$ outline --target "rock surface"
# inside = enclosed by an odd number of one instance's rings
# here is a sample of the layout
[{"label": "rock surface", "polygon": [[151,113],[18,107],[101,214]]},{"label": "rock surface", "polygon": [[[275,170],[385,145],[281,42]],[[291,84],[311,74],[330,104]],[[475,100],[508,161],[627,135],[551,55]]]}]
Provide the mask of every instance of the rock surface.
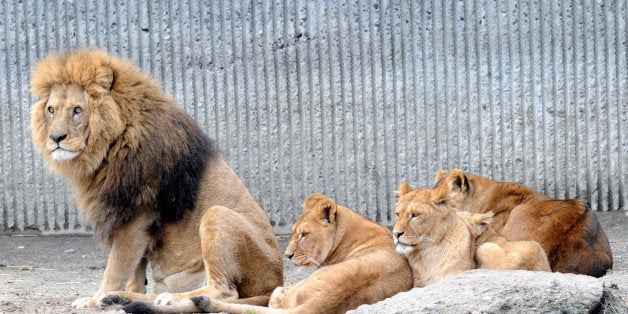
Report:
[{"label": "rock surface", "polygon": [[604,281],[593,277],[581,275],[541,272],[484,270],[472,270],[447,278],[427,287],[413,289],[372,305],[364,305],[349,313],[497,313],[502,312],[525,313],[538,312],[561,313],[587,313],[601,311],[604,300]]}]

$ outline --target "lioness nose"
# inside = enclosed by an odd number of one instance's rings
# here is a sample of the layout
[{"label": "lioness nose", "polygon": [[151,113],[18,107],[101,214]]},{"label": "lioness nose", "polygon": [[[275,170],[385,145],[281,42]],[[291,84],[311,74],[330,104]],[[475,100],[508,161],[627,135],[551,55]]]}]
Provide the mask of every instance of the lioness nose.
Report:
[{"label": "lioness nose", "polygon": [[404,234],[404,232],[402,231],[393,231],[393,234],[395,238],[398,238]]},{"label": "lioness nose", "polygon": [[67,137],[67,134],[55,135],[51,134],[50,136],[49,134],[49,138],[57,144],[63,140]]},{"label": "lioness nose", "polygon": [[294,253],[286,253],[285,256],[289,259],[291,259],[294,255]]}]

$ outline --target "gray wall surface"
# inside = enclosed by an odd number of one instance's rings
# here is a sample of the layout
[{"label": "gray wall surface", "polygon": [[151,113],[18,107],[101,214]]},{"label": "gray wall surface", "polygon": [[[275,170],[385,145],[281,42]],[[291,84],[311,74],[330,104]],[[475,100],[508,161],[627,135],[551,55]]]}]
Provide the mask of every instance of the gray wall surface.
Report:
[{"label": "gray wall surface", "polygon": [[625,210],[628,199],[628,80],[627,1],[473,1],[252,1],[27,1],[5,0],[0,2],[0,227],[6,231],[41,230],[47,233],[89,232],[77,211],[68,185],[44,166],[29,137],[29,108],[36,100],[28,91],[31,72],[36,61],[50,53],[80,47],[96,47],[130,60],[162,82],[163,86],[221,147],[224,156],[255,195],[278,232],[287,232],[300,213],[300,204],[309,193],[318,191],[382,224],[391,226],[397,186],[407,180],[416,187],[432,185],[437,169],[458,168],[498,180],[519,182],[556,198],[582,198],[595,210]]}]

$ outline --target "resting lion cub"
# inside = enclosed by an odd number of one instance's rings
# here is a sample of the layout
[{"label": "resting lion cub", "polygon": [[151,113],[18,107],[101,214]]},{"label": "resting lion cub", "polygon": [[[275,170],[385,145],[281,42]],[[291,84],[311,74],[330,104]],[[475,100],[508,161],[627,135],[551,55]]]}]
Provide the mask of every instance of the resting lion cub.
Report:
[{"label": "resting lion cub", "polygon": [[[366,219],[347,208],[336,204],[334,200],[318,193],[309,196],[303,204],[303,214],[293,226],[293,234],[285,253],[296,265],[321,267],[307,278],[289,287],[278,287],[272,294],[267,307],[228,303],[205,297],[192,298],[195,308],[185,308],[170,306],[149,306],[151,310],[182,312],[196,311],[215,312],[247,313],[343,313],[364,304],[371,304],[412,288],[412,277],[410,268],[405,258],[395,252],[395,248],[391,240],[392,236],[389,230]],[[123,308],[129,312],[140,312],[145,309],[134,303]]]},{"label": "resting lion cub", "polygon": [[538,242],[534,241],[509,241],[504,237],[498,234],[490,225],[494,213],[490,212],[483,214],[477,214],[464,211],[457,213],[467,225],[472,235],[475,239],[475,256],[476,268],[511,270],[551,271],[550,265],[545,252]]}]

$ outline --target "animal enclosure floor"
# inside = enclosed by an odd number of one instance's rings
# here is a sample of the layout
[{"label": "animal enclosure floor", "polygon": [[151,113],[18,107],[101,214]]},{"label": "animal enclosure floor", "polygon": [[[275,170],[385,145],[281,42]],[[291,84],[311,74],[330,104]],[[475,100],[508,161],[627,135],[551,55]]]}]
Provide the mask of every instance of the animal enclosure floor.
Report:
[{"label": "animal enclosure floor", "polygon": [[[45,236],[23,235],[0,235],[0,313],[8,312],[29,313],[67,313],[72,311],[70,307],[71,302],[80,297],[93,295],[98,289],[107,259],[107,251],[101,248],[92,236]],[[604,227],[610,242],[614,257],[613,283],[619,286],[622,291],[628,291],[628,229],[628,217],[623,210],[613,212],[595,212]],[[285,283],[293,283],[308,276],[314,268],[294,267],[291,262],[284,258]],[[278,236],[281,249],[284,250],[289,240],[289,236]],[[103,311],[73,311],[78,313],[115,312],[115,308]],[[617,282],[617,277],[624,280]],[[149,290],[153,288],[149,283]]]}]

